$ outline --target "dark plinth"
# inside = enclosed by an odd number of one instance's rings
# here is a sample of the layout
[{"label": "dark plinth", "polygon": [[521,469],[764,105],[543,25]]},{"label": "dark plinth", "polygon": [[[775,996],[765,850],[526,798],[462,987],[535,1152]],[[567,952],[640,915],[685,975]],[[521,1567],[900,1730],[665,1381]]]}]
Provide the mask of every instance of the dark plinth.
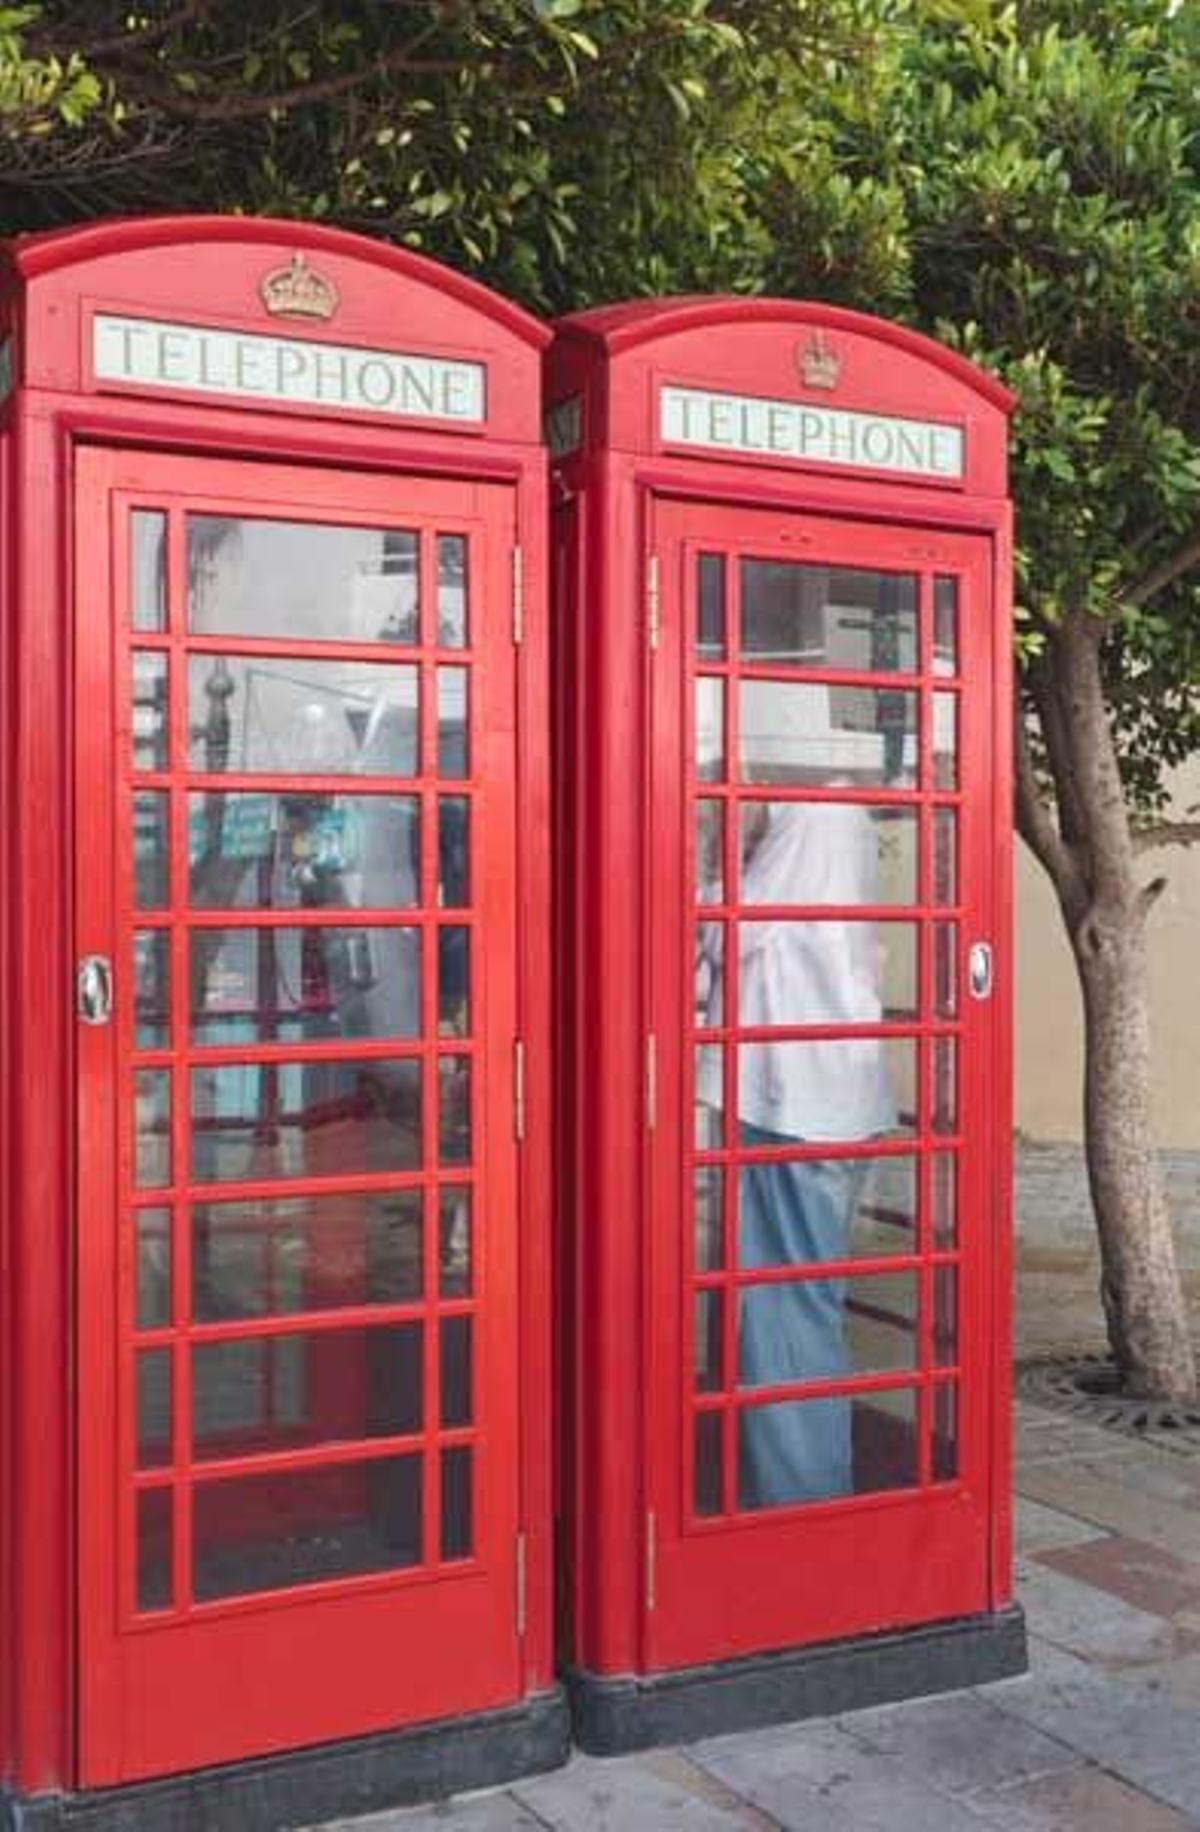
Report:
[{"label": "dark plinth", "polygon": [[577,1671],[568,1677],[574,1732],[580,1747],[592,1754],[612,1754],[807,1718],[833,1715],[863,1707],[977,1685],[1024,1672],[1028,1666],[1024,1613],[1014,1606],[1001,1612],[927,1625],[908,1630],[735,1660],[653,1676],[608,1678]]},{"label": "dark plinth", "polygon": [[273,1832],[425,1801],[472,1789],[497,1785],[561,1765],[567,1759],[569,1730],[565,1699],[557,1690],[506,1709],[117,1788],[76,1794],[17,1797],[0,1792],[0,1829],[9,1832]]}]

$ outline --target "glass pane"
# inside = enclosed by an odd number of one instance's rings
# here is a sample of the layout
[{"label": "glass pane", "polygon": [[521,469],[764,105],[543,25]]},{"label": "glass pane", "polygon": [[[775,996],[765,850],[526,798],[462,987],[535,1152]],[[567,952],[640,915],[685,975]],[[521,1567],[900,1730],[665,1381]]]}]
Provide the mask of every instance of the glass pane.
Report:
[{"label": "glass pane", "polygon": [[193,929],[190,940],[192,1041],[199,1044],[415,1037],[420,1033],[421,937],[418,929],[317,927],[259,928]]},{"label": "glass pane", "polygon": [[933,1474],[935,1480],[953,1480],[958,1473],[957,1386],[954,1382],[940,1382],[932,1389],[933,1435]]},{"label": "glass pane", "polygon": [[172,1599],[172,1541],[173,1497],[169,1487],[141,1491],[137,1496],[137,1607],[140,1611],[170,1607]]},{"label": "glass pane", "polygon": [[190,900],[195,908],[382,908],[415,906],[419,900],[420,822],[417,796],[210,792],[189,796]]},{"label": "glass pane", "polygon": [[417,1454],[301,1471],[281,1472],[197,1485],[193,1505],[193,1545],[195,1597],[201,1601],[411,1566],[421,1562],[422,1458]]},{"label": "glass pane", "polygon": [[134,1044],[139,1049],[164,1048],[169,1046],[170,1018],[169,983],[170,933],[164,929],[136,931],[134,937],[134,1001],[135,1015]]},{"label": "glass pane", "polygon": [[932,1227],[934,1251],[953,1251],[957,1243],[957,1225],[956,1208],[957,1160],[955,1156],[939,1154],[933,1157],[932,1168],[933,1221]]},{"label": "glass pane", "polygon": [[745,560],[741,562],[741,636],[743,656],[749,660],[861,671],[916,671],[917,587],[916,576],[774,561]]},{"label": "glass pane", "polygon": [[915,1485],[918,1473],[916,1438],[916,1395],[911,1389],[873,1393],[856,1398],[843,1397],[774,1403],[739,1412],[739,1505],[747,1511]]},{"label": "glass pane", "polygon": [[157,1188],[167,1186],[171,1180],[170,1097],[170,1071],[163,1069],[136,1070],[134,1078],[135,1095],[136,1185],[140,1188]]},{"label": "glass pane", "polygon": [[911,1039],[848,1039],[741,1044],[739,1051],[739,1111],[744,1143],[764,1146],[807,1141],[859,1140],[912,1132],[916,1124],[915,1082],[916,1046]]},{"label": "glass pane", "polygon": [[953,1135],[958,1129],[957,1049],[954,1039],[938,1038],[933,1043],[933,1107],[932,1130],[939,1135]]},{"label": "glass pane", "polygon": [[163,791],[141,790],[134,793],[132,800],[134,903],[137,909],[161,909],[167,906],[169,881],[168,798]]},{"label": "glass pane", "polygon": [[168,1208],[155,1208],[136,1210],[134,1218],[137,1262],[136,1283],[136,1322],[139,1329],[167,1327],[171,1319],[171,1213]]},{"label": "glass pane", "polygon": [[951,1266],[941,1266],[934,1270],[933,1362],[935,1366],[946,1367],[954,1365],[957,1358],[957,1269]]},{"label": "glass pane", "polygon": [[723,995],[725,924],[699,923],[696,928],[694,979],[694,1022],[698,1029],[721,1027],[723,1021],[724,1002]]},{"label": "glass pane", "polygon": [[358,662],[313,661],[290,657],[193,655],[188,664],[189,765],[194,770],[290,773],[413,776],[417,770],[418,720],[418,672],[416,667]]},{"label": "glass pane", "polygon": [[137,1467],[142,1468],[163,1466],[171,1463],[171,1352],[168,1348],[144,1351],[136,1357],[137,1436]]},{"label": "glass pane", "polygon": [[954,904],[957,900],[957,814],[952,808],[935,808],[933,812],[933,846],[932,901],[937,904]]},{"label": "glass pane", "polygon": [[197,1204],[191,1211],[193,1317],[202,1323],[361,1305],[398,1303],[418,1299],[422,1291],[422,1226],[419,1190]]},{"label": "glass pane", "polygon": [[703,1392],[717,1390],[721,1387],[722,1295],[719,1291],[705,1290],[696,1293],[694,1312],[694,1373],[696,1390]]},{"label": "glass pane", "polygon": [[333,1175],[416,1169],[421,1161],[421,1070],[417,1060],[368,1060],[235,1065],[191,1071],[192,1173],[197,1182],[221,1182],[295,1176]]},{"label": "glass pane", "polygon": [[747,1026],[796,1026],[810,1024],[873,1024],[917,1015],[917,932],[914,925],[857,921],[776,921],[739,924],[738,1023]]},{"label": "glass pane", "polygon": [[167,515],[160,510],[134,510],[130,517],[130,591],[132,628],[139,632],[162,631],[166,624],[166,573]]},{"label": "glass pane", "polygon": [[132,767],[138,771],[162,771],[168,768],[169,705],[168,694],[168,660],[165,654],[155,651],[134,651],[132,655]]},{"label": "glass pane", "polygon": [[438,773],[440,777],[460,779],[470,775],[468,669],[458,667],[441,667],[437,669],[438,719]]},{"label": "glass pane", "polygon": [[438,870],[437,901],[441,908],[460,908],[470,904],[470,802],[467,796],[441,796],[438,800]]},{"label": "glass pane", "polygon": [[958,953],[958,926],[951,922],[939,922],[934,925],[933,936],[934,962],[934,1015],[940,1019],[953,1019],[957,1012]]},{"label": "glass pane", "polygon": [[439,1102],[439,1161],[444,1164],[460,1164],[469,1162],[471,1153],[470,1079],[471,1067],[469,1059],[464,1057],[440,1057],[438,1064]]},{"label": "glass pane", "polygon": [[188,629],[194,633],[236,633],[284,640],[415,643],[418,636],[418,538],[414,532],[191,514],[187,520]]},{"label": "glass pane", "polygon": [[445,1428],[468,1426],[472,1421],[472,1319],[468,1317],[442,1318],[439,1328],[441,1424]]},{"label": "glass pane", "polygon": [[958,671],[958,598],[957,579],[940,575],[934,581],[934,628],[933,641],[934,649],[933,672],[939,675],[955,675]]},{"label": "glass pane", "polygon": [[443,1298],[468,1296],[472,1288],[471,1191],[467,1186],[442,1187],[439,1198],[439,1291]]},{"label": "glass pane", "polygon": [[739,1265],[745,1268],[810,1264],[853,1257],[862,1258],[916,1252],[917,1160],[906,1156],[880,1159],[827,1159],[743,1164],[739,1171]]},{"label": "glass pane", "polygon": [[831,1279],[804,1279],[746,1288],[739,1295],[738,1340],[738,1385],[744,1388],[779,1385],[916,1367],[917,1347],[915,1328],[917,1285],[914,1272]]},{"label": "glass pane", "polygon": [[438,929],[438,1029],[441,1036],[461,1037],[468,1034],[470,1027],[469,981],[470,977],[470,929],[458,926],[443,926]]},{"label": "glass pane", "polygon": [[917,817],[915,809],[874,807],[857,804],[749,801],[741,803],[742,902],[788,905],[909,905],[917,902]]},{"label": "glass pane", "polygon": [[724,778],[724,682],[717,678],[702,676],[696,680],[696,775],[700,781],[716,781]]},{"label": "glass pane", "polygon": [[743,781],[797,785],[914,787],[917,779],[917,693],[898,690],[745,679],[740,684],[740,771]]},{"label": "glass pane", "polygon": [[406,1323],[368,1328],[329,1330],[299,1335],[225,1341],[192,1348],[194,1455],[199,1459],[314,1446],[322,1443],[407,1434],[422,1429],[422,1324]]},{"label": "glass pane", "polygon": [[722,1512],[722,1445],[721,1414],[717,1412],[701,1412],[695,1416],[694,1458],[694,1512],[700,1516],[710,1516]]},{"label": "glass pane", "polygon": [[703,658],[722,659],[725,651],[725,557],[719,554],[702,554],[698,561],[698,597],[697,638],[698,652]]},{"label": "glass pane", "polygon": [[696,1168],[694,1188],[695,1213],[694,1230],[696,1270],[702,1271],[718,1269],[723,1261],[723,1174],[719,1166],[705,1166]]},{"label": "glass pane", "polygon": [[468,544],[465,536],[444,534],[437,537],[438,644],[450,648],[463,648],[468,640]]},{"label": "glass pane", "polygon": [[958,697],[949,693],[935,693],[932,697],[933,743],[933,787],[939,790],[953,790],[958,785]]},{"label": "glass pane", "polygon": [[723,885],[724,869],[724,805],[721,801],[703,800],[696,803],[696,901],[702,904],[722,902],[724,897]]},{"label": "glass pane", "polygon": [[699,1149],[713,1149],[721,1146],[724,1134],[723,1116],[724,1100],[723,1073],[723,1051],[720,1045],[702,1045],[697,1048],[695,1058],[695,1144]]},{"label": "glass pane", "polygon": [[452,1447],[441,1453],[441,1559],[451,1560],[469,1557],[473,1551],[471,1449],[464,1447]]}]

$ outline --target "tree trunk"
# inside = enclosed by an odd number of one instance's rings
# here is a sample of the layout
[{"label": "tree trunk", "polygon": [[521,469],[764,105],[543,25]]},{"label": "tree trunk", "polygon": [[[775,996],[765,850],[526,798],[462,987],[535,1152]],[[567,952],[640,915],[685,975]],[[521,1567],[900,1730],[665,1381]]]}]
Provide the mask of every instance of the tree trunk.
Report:
[{"label": "tree trunk", "polygon": [[1142,886],[1136,877],[1136,856],[1103,687],[1100,656],[1104,625],[1085,613],[1074,612],[1056,627],[1030,679],[1056,796],[1058,825],[1038,802],[1028,756],[1018,756],[1018,817],[1021,831],[1053,879],[1072,946],[1083,993],[1085,1025],[1084,1132],[1090,1189],[1101,1244],[1101,1293],[1110,1344],[1129,1393],[1177,1402],[1196,1397],[1196,1362],[1153,1131],[1149,999],[1145,928],[1163,880]]}]

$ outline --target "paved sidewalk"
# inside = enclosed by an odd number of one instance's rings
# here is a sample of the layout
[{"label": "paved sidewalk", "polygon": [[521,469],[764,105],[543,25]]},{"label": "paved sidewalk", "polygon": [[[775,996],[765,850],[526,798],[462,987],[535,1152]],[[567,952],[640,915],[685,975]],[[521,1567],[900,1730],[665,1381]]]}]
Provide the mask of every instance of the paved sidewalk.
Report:
[{"label": "paved sidewalk", "polygon": [[[574,1758],[564,1770],[485,1795],[335,1824],[340,1832],[634,1832],[721,1832],[792,1827],[801,1832],[1177,1832],[1200,1827],[1200,1457],[1137,1441],[1023,1401],[1016,1408],[1018,1580],[1030,1627],[1031,1674],[989,1687],[623,1758]],[[1093,1245],[1080,1220],[1078,1157],[1066,1148],[1024,1147],[1019,1178],[1018,1353],[1101,1345]],[[1183,1224],[1183,1257],[1200,1318],[1200,1158],[1189,1158],[1172,1181]]]}]

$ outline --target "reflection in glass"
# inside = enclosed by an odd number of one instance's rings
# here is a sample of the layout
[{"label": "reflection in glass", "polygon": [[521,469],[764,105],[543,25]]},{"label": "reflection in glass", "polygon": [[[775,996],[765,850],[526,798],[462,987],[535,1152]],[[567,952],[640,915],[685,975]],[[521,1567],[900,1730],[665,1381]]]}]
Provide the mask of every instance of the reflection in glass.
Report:
[{"label": "reflection in glass", "polygon": [[719,1166],[696,1167],[694,1178],[694,1233],[696,1270],[703,1271],[719,1269],[723,1259],[723,1174]]},{"label": "reflection in glass", "polygon": [[287,1471],[198,1484],[193,1499],[193,1546],[195,1595],[198,1602],[411,1566],[421,1562],[422,1458],[412,1454],[312,1469]]},{"label": "reflection in glass", "polygon": [[743,559],[741,563],[741,644],[745,660],[858,671],[916,671],[917,587],[916,576],[778,561]]},{"label": "reflection in glass", "polygon": [[696,803],[696,857],[695,861],[696,901],[701,904],[723,902],[724,852],[724,803],[713,800],[701,800]]},{"label": "reflection in glass", "polygon": [[422,1289],[422,1223],[420,1191],[404,1190],[195,1204],[191,1212],[193,1318],[203,1323],[364,1305],[399,1303],[419,1299]]},{"label": "reflection in glass", "polygon": [[289,521],[189,514],[187,522],[188,629],[194,633],[233,633],[286,640],[414,644],[418,637],[418,538],[413,532]]},{"label": "reflection in glass", "polygon": [[375,1059],[242,1064],[191,1070],[192,1175],[199,1182],[416,1169],[421,1161],[421,1101],[420,1064],[414,1060]]},{"label": "reflection in glass", "polygon": [[266,1451],[413,1433],[422,1427],[422,1324],[414,1322],[199,1344],[192,1348],[193,1432],[197,1459],[210,1460],[247,1450]]},{"label": "reflection in glass", "polygon": [[724,1023],[724,970],[725,924],[705,921],[696,925],[694,964],[694,1015],[697,1028],[718,1028]]},{"label": "reflection in glass", "polygon": [[421,932],[414,928],[321,928],[205,928],[192,930],[190,941],[192,1041],[199,1044],[377,1038],[411,1038],[420,1034]]},{"label": "reflection in glass", "polygon": [[167,515],[161,510],[133,510],[130,517],[130,591],[132,628],[138,632],[163,631],[166,623],[166,567]]},{"label": "reflection in glass", "polygon": [[695,1143],[698,1149],[715,1149],[722,1145],[724,1136],[723,1115],[724,1099],[723,1076],[723,1051],[720,1045],[705,1045],[697,1046],[695,1054]]},{"label": "reflection in glass", "polygon": [[136,1356],[137,1450],[136,1462],[139,1468],[161,1467],[171,1463],[171,1403],[172,1385],[171,1350],[163,1348],[144,1351]]},{"label": "reflection in glass", "polygon": [[136,1322],[139,1329],[166,1327],[171,1319],[171,1211],[166,1208],[141,1208],[135,1212],[136,1252]]},{"label": "reflection in glass", "polygon": [[437,932],[438,958],[438,1035],[455,1037],[466,1036],[470,1027],[469,989],[470,981],[470,931],[466,926],[440,926]]},{"label": "reflection in glass", "polygon": [[[740,850],[747,865],[772,827],[792,856],[789,870],[770,870],[771,903],[785,906],[870,905],[892,906],[910,905],[917,901],[917,817],[915,809],[826,802],[797,803],[746,801],[741,802]],[[741,900],[747,906],[763,898],[748,873]]]},{"label": "reflection in glass", "polygon": [[461,779],[470,775],[468,669],[459,667],[439,667],[437,671],[438,745],[438,775],[444,778]]},{"label": "reflection in glass", "polygon": [[696,679],[696,777],[702,781],[718,781],[724,777],[724,683],[720,678],[702,676]]},{"label": "reflection in glass", "polygon": [[954,1135],[958,1126],[957,1047],[953,1038],[935,1038],[933,1045],[933,1105],[932,1130],[939,1135]]},{"label": "reflection in glass", "polygon": [[914,787],[916,783],[918,694],[898,690],[751,679],[740,682],[740,772],[743,781],[800,785]]},{"label": "reflection in glass", "polygon": [[936,790],[954,790],[958,784],[958,725],[959,707],[957,695],[949,693],[935,693],[932,697],[933,746],[933,785]]},{"label": "reflection in glass", "polygon": [[138,790],[132,796],[132,829],[135,908],[146,910],[162,909],[167,906],[169,881],[168,800],[166,793],[155,790]]},{"label": "reflection in glass", "polygon": [[721,1512],[722,1500],[722,1443],[721,1416],[720,1412],[704,1411],[695,1416],[694,1459],[694,1512],[699,1516],[712,1516]]},{"label": "reflection in glass", "polygon": [[932,893],[934,902],[943,905],[957,903],[957,815],[954,808],[938,808],[933,809],[933,848]]},{"label": "reflection in glass", "polygon": [[189,766],[211,774],[226,771],[327,775],[412,776],[417,770],[418,718],[418,672],[415,666],[281,657],[193,655],[188,666]]},{"label": "reflection in glass", "polygon": [[439,1193],[439,1294],[444,1298],[470,1296],[472,1285],[471,1194],[469,1186],[444,1186]]},{"label": "reflection in glass", "polygon": [[446,648],[463,648],[468,640],[467,600],[468,596],[468,544],[465,536],[441,534],[437,536],[438,644]]},{"label": "reflection in glass", "polygon": [[957,1243],[957,1201],[956,1196],[957,1174],[957,1157],[938,1153],[932,1161],[933,1222],[932,1227],[933,1247],[935,1251],[953,1251]]},{"label": "reflection in glass", "polygon": [[953,1366],[957,1358],[957,1269],[952,1266],[938,1266],[934,1272],[933,1361],[935,1366],[944,1367]]},{"label": "reflection in glass", "polygon": [[704,658],[721,659],[725,654],[725,557],[720,554],[701,554],[698,560],[698,604],[697,637],[698,653]]},{"label": "reflection in glass", "polygon": [[172,1541],[173,1497],[170,1487],[141,1490],[137,1496],[137,1576],[136,1607],[141,1611],[170,1607],[172,1599]]},{"label": "reflection in glass", "polygon": [[446,1429],[469,1425],[472,1420],[472,1321],[471,1317],[457,1316],[442,1319],[439,1327],[440,1398],[441,1424]]},{"label": "reflection in glass", "polygon": [[745,1024],[789,1026],[812,1024],[871,1024],[914,1017],[917,1013],[917,933],[915,925],[858,921],[776,921],[739,924],[739,964],[750,968],[759,955],[765,956],[762,979],[753,971],[740,974],[739,1021]]},{"label": "reflection in glass", "polygon": [[170,1019],[169,986],[170,935],[167,929],[137,930],[134,936],[134,1042],[137,1049],[168,1048]]},{"label": "reflection in glass", "polygon": [[721,1384],[721,1334],[722,1296],[719,1291],[703,1290],[695,1294],[694,1321],[694,1369],[696,1390],[702,1392],[717,1390]]},{"label": "reflection in glass", "polygon": [[934,1479],[940,1481],[953,1480],[958,1473],[957,1385],[953,1382],[939,1382],[932,1388],[933,1466]]},{"label": "reflection in glass", "polygon": [[958,671],[958,598],[957,579],[947,576],[938,576],[934,583],[933,673],[940,675],[955,675]]},{"label": "reflection in glass", "polygon": [[157,1188],[167,1186],[171,1180],[170,1095],[170,1071],[165,1069],[140,1069],[135,1072],[134,1081],[135,1100],[134,1109],[136,1144],[135,1180],[138,1188]]},{"label": "reflection in glass", "polygon": [[417,796],[256,793],[193,793],[189,798],[190,899],[193,908],[371,908],[412,907],[419,901],[420,805]]},{"label": "reflection in glass", "polygon": [[[915,1485],[918,1479],[916,1393],[910,1389],[876,1391],[859,1397],[787,1401],[742,1409],[738,1416],[739,1504],[745,1511],[824,1500],[851,1493],[862,1494]],[[805,1446],[815,1446],[817,1454],[805,1457]],[[828,1445],[836,1445],[837,1456],[828,1455]]]},{"label": "reflection in glass", "polygon": [[739,1266],[748,1268],[810,1264],[846,1258],[870,1258],[916,1252],[917,1178],[916,1160],[908,1155],[873,1159],[809,1159],[784,1165],[743,1163],[739,1171],[740,1195]]},{"label": "reflection in glass", "polygon": [[465,908],[470,901],[470,802],[467,796],[445,795],[438,798],[438,869],[437,900],[440,908]]},{"label": "reflection in glass", "polygon": [[953,1019],[957,1012],[958,946],[958,925],[952,922],[938,922],[933,929],[934,977],[934,1016],[944,1020]]},{"label": "reflection in glass", "polygon": [[470,1120],[471,1065],[468,1057],[441,1056],[438,1063],[439,1109],[439,1161],[444,1164],[463,1164],[469,1162],[471,1147]]},{"label": "reflection in glass", "polygon": [[164,652],[135,650],[131,655],[132,673],[132,766],[135,771],[162,771],[168,768],[169,746],[168,658]]},{"label": "reflection in glass", "polygon": [[[843,1039],[742,1044],[739,1050],[739,1111],[744,1127],[769,1136],[743,1137],[743,1144],[783,1145],[804,1137],[811,1141],[851,1141],[912,1133],[916,1125],[916,1045],[911,1039]],[[713,1106],[718,1103],[719,1089],[708,1081],[703,1092]]]},{"label": "reflection in glass", "polygon": [[446,1561],[470,1557],[473,1547],[471,1476],[472,1452],[468,1447],[456,1446],[442,1450],[441,1458],[441,1558]]}]

